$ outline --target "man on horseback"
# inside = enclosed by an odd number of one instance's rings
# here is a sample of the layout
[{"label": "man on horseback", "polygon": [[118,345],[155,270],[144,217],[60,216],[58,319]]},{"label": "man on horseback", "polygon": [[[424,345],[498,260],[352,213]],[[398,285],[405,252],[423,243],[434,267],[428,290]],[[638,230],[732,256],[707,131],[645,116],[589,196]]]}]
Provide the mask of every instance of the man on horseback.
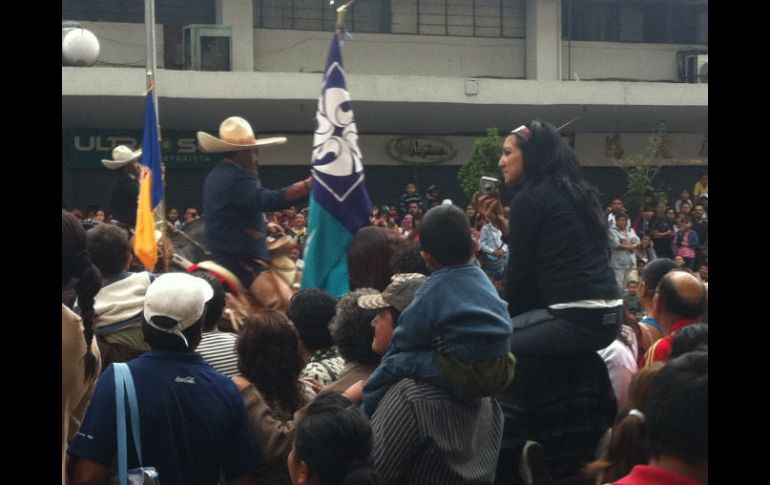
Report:
[{"label": "man on horseback", "polygon": [[141,149],[134,151],[123,144],[114,148],[112,154],[113,160],[102,159],[102,164],[107,168],[118,172],[112,187],[109,205],[108,209],[114,222],[117,222],[132,231],[136,223],[137,207],[137,202],[139,191],[139,177],[141,170],[140,160],[142,153]]},{"label": "man on horseback", "polygon": [[196,133],[201,151],[212,153],[225,153],[225,158],[213,168],[206,178],[203,191],[203,207],[206,220],[205,229],[205,242],[213,261],[235,275],[263,307],[286,311],[292,293],[289,284],[270,270],[270,257],[266,241],[267,225],[263,212],[281,210],[309,196],[311,177],[275,191],[263,187],[258,175],[259,147],[286,143],[286,137],[278,137],[257,139],[247,121],[239,117],[230,117],[220,124],[218,138],[203,132]]}]

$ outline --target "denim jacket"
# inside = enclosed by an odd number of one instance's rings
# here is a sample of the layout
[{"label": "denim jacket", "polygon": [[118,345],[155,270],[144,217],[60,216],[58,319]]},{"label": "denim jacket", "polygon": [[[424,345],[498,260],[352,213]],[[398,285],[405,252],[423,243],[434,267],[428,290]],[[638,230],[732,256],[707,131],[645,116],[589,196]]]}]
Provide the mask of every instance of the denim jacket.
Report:
[{"label": "denim jacket", "polygon": [[501,299],[487,276],[476,265],[467,264],[447,267],[434,272],[417,291],[412,302],[400,315],[388,351],[365,385],[363,403],[364,409],[370,417],[389,387],[404,378],[411,377],[421,378],[451,391],[452,385],[434,357],[436,352],[455,357],[472,364],[507,356],[510,351],[510,340],[512,328],[506,302]]}]

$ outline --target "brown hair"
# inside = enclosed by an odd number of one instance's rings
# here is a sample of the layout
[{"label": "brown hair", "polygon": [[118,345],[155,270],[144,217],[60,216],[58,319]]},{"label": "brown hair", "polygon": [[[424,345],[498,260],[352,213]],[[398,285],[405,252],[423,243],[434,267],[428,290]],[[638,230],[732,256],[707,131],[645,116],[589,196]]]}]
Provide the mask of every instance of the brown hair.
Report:
[{"label": "brown hair", "polygon": [[350,290],[367,287],[382,291],[389,285],[392,274],[389,265],[390,258],[398,247],[406,241],[391,230],[380,227],[368,226],[360,229],[348,247],[347,254]]},{"label": "brown hair", "polygon": [[614,482],[629,474],[635,465],[647,464],[651,456],[651,448],[647,435],[646,425],[643,418],[635,414],[628,414],[633,409],[644,409],[655,377],[659,373],[660,367],[654,368],[643,368],[633,377],[629,385],[628,402],[627,408],[620,411],[615,424],[612,429],[607,452],[605,456],[590,463],[584,468],[584,474],[593,479],[600,479],[601,483]]},{"label": "brown hair", "polygon": [[301,407],[301,393],[302,385],[298,379],[304,364],[299,353],[299,340],[297,332],[286,316],[282,313],[274,310],[265,310],[258,314],[247,318],[239,334],[236,345],[236,350],[238,357],[238,369],[262,394],[270,407],[276,404],[283,410],[292,414]]}]

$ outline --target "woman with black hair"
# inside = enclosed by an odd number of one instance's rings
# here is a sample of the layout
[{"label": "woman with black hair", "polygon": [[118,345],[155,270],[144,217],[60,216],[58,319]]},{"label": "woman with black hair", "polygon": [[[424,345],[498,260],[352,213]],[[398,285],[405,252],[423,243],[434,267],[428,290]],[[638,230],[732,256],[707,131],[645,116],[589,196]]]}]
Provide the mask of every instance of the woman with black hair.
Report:
[{"label": "woman with black hair", "polygon": [[509,221],[503,220],[499,198],[487,195],[479,199],[480,206],[492,221],[507,235],[510,252],[506,277],[505,292],[513,325],[512,352],[517,355],[569,354],[593,352],[609,345],[618,334],[623,318],[622,297],[609,264],[607,227],[595,188],[584,179],[577,158],[552,125],[537,121],[516,128],[505,140],[499,165],[504,175],[505,183],[513,188]]},{"label": "woman with black hair", "polygon": [[371,454],[373,447],[373,435],[368,420],[361,410],[345,397],[335,392],[327,392],[321,394],[304,409],[296,429],[293,445],[287,460],[288,469],[293,485],[379,485],[381,481],[377,473],[372,467]]},{"label": "woman with black hair", "polygon": [[580,480],[582,465],[593,458],[596,445],[611,423],[617,409],[606,366],[596,351],[609,345],[619,333],[623,319],[622,295],[609,264],[609,241],[607,223],[594,188],[584,179],[574,154],[553,126],[539,121],[533,121],[515,129],[505,138],[499,163],[506,184],[513,188],[508,221],[502,217],[502,205],[498,196],[489,193],[478,198],[479,209],[507,236],[509,255],[504,292],[512,322],[511,351],[517,358],[516,379],[499,397],[505,418],[504,440],[499,455],[496,483],[510,483],[518,473],[529,483],[549,483],[553,480]]}]

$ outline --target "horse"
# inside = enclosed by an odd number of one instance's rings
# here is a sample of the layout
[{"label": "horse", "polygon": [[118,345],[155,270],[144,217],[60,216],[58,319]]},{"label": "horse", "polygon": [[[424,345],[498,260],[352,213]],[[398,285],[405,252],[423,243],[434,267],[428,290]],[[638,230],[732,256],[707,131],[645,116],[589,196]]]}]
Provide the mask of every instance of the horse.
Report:
[{"label": "horse", "polygon": [[180,229],[175,228],[172,224],[166,222],[167,234],[173,246],[173,253],[182,257],[182,259],[172,257],[172,264],[185,270],[187,269],[185,261],[194,264],[206,260],[211,255],[204,245],[205,231],[205,224],[203,218],[198,218],[186,224]]},{"label": "horse", "polygon": [[[211,253],[207,249],[204,242],[205,232],[205,219],[199,218],[187,224],[181,229],[172,228],[171,224],[167,223],[169,238],[173,247],[171,258],[172,271],[187,271],[191,268],[204,270],[214,274],[227,287],[225,316],[224,329],[237,332],[246,316],[263,311],[267,307],[250,293],[248,288],[244,287],[238,278],[224,267],[209,259]],[[272,272],[279,286],[285,282],[292,294],[298,290],[301,274],[289,254],[296,244],[292,238],[284,234],[279,225],[270,224],[271,235],[267,239],[271,259],[267,264],[266,272]],[[272,291],[283,291],[274,286]]]}]

